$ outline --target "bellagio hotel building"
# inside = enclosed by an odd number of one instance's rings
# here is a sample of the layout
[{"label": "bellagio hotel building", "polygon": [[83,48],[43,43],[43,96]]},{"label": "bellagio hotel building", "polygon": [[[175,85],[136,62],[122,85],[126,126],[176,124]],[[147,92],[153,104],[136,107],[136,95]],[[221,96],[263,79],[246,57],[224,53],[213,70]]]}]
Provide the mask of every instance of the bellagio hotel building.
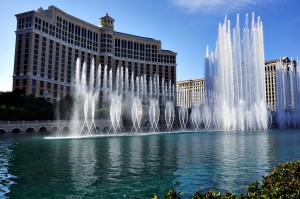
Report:
[{"label": "bellagio hotel building", "polygon": [[176,85],[176,53],[169,50],[165,50],[161,49],[161,41],[152,38],[142,37],[114,31],[114,19],[107,15],[99,19],[99,26],[95,26],[68,14],[54,6],[50,6],[45,10],[40,8],[36,11],[31,11],[15,15],[17,19],[16,41],[13,80],[13,90],[18,89],[23,89],[26,94],[45,98],[51,101],[55,101],[66,95],[71,95],[74,88],[74,82],[76,59],[80,58],[82,65],[84,61],[87,63],[87,73],[88,75],[93,57],[97,66],[101,63],[103,72],[105,64],[115,74],[117,67],[123,66],[123,69],[128,68],[129,79],[133,74],[135,77],[145,75],[148,81],[154,74],[159,75],[161,81],[163,76],[165,81]]}]

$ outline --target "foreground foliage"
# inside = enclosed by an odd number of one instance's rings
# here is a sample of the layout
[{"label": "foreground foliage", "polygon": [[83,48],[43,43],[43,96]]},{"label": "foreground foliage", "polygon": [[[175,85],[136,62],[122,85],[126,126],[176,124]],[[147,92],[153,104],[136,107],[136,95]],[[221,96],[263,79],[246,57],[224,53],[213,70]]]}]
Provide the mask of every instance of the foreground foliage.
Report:
[{"label": "foreground foliage", "polygon": [[[243,194],[237,195],[227,192],[224,194],[218,193],[220,192],[210,190],[202,194],[198,189],[190,199],[280,199],[300,199],[300,160],[298,160],[293,162],[289,162],[279,166],[272,171],[268,176],[264,177],[261,185],[256,181],[246,187],[247,193]],[[164,197],[166,199],[181,199],[180,193],[173,190],[169,190]],[[154,199],[160,198],[155,194]]]}]

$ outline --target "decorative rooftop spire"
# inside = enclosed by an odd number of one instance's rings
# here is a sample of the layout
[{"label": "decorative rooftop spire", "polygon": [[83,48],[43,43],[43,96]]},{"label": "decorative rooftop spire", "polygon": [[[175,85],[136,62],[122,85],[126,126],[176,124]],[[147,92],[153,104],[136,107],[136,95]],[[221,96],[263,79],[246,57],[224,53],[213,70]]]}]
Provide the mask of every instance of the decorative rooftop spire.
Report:
[{"label": "decorative rooftop spire", "polygon": [[106,14],[105,16],[100,18],[99,21],[99,27],[105,28],[114,29],[114,22],[115,20],[106,13]]}]

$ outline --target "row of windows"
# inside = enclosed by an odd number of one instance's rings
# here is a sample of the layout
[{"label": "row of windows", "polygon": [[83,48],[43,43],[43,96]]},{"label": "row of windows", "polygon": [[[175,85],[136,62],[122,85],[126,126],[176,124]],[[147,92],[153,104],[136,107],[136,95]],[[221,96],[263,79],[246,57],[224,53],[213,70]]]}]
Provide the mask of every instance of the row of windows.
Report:
[{"label": "row of windows", "polygon": [[57,16],[57,26],[56,33],[58,38],[63,40],[64,41],[81,47],[90,50],[97,51],[98,37],[98,33],[88,29],[75,24],[67,21],[67,20],[59,16]]},{"label": "row of windows", "polygon": [[[98,33],[70,22],[60,16],[56,16],[56,24],[46,21],[42,19],[37,16],[34,16],[34,25],[35,29],[39,30],[56,38],[68,43],[97,52],[98,50]],[[168,63],[176,64],[175,56],[163,55],[157,55],[158,51],[158,46],[156,45],[140,43],[119,39],[115,39],[115,56],[133,59],[137,59],[155,62]],[[105,53],[105,52],[112,53],[113,42],[112,41],[112,35],[104,33],[100,35],[101,39],[100,45],[101,49],[100,52]],[[19,29],[31,27],[32,23],[32,16],[24,18],[18,19],[18,25]]]},{"label": "row of windows", "polygon": [[271,71],[275,71],[276,70],[276,66],[274,65],[267,65],[266,67],[265,65],[265,70],[266,72]]},{"label": "row of windows", "polygon": [[[32,89],[31,94],[35,95],[37,94],[40,96],[46,95],[49,94],[56,98],[59,97],[58,94],[59,92],[60,96],[64,96],[63,92],[66,92],[67,95],[70,95],[70,92],[71,90],[69,86],[60,85],[42,81],[33,79],[32,78],[31,83]],[[22,88],[22,87],[26,89],[27,84],[29,79],[20,79],[22,80],[17,79],[16,81],[15,79],[15,87],[18,88]],[[38,83],[39,81],[40,87],[39,93],[37,93],[36,92],[37,81]],[[53,90],[52,88],[53,86]],[[47,92],[44,92],[45,91]]]},{"label": "row of windows", "polygon": [[56,25],[50,23],[39,18],[39,17],[35,16],[35,29],[39,30],[54,37],[63,41],[80,47],[85,48],[89,50],[96,51],[98,50],[97,43],[98,45],[98,33],[95,32],[74,24],[58,16],[57,17],[57,21]]},{"label": "row of windows", "polygon": [[[38,80],[32,79],[32,93],[30,94],[36,95],[49,97],[51,96],[54,97],[55,98],[64,96],[64,93],[66,93],[66,95],[70,95],[71,93],[71,88],[70,86],[66,86],[52,83]],[[37,81],[39,82],[40,86],[39,93],[36,93],[36,89]],[[49,96],[47,95],[51,95]]]},{"label": "row of windows", "polygon": [[32,27],[32,16],[28,16],[30,17],[26,17],[18,19],[17,26],[18,30],[20,30],[30,28]]},{"label": "row of windows", "polygon": [[[72,75],[72,69],[74,72],[75,60],[77,57],[81,57],[81,64],[85,61],[87,61],[88,70],[87,71],[89,78],[89,72],[92,58],[96,59],[96,55],[93,55],[89,53],[68,47],[58,42],[56,42],[39,34],[35,34],[33,38],[33,63],[32,61],[33,68],[32,72],[34,76],[38,76],[47,79],[52,79],[63,82],[67,79],[67,83],[71,83]],[[162,79],[163,68],[165,68],[165,82],[171,80],[174,85],[175,81],[175,70],[174,66],[165,66],[159,65],[159,66],[140,63],[134,62],[128,62],[126,63],[135,67],[131,70],[133,71],[128,74],[134,74],[135,77],[139,75],[149,74],[150,72],[151,66],[153,66],[152,70],[153,74],[158,73]],[[17,37],[18,46],[20,46],[20,51],[17,52],[17,70],[21,71],[21,58],[26,61],[22,62],[23,67],[28,67],[28,57],[29,49],[30,33],[26,33]],[[116,64],[115,68],[120,64],[125,65],[125,61],[116,60]],[[111,65],[112,57],[108,56],[107,64]],[[101,56],[100,60],[102,60],[104,65],[104,56]],[[75,58],[72,56],[75,51]],[[149,79],[149,75],[146,77]]]},{"label": "row of windows", "polygon": [[[266,65],[265,67],[265,71],[268,72],[272,72],[276,71],[276,64],[272,65]],[[286,62],[284,66],[286,69],[287,67],[287,71],[290,71],[290,67],[293,65],[290,63],[286,64]],[[295,67],[294,64],[293,67]]]},{"label": "row of windows", "polygon": [[157,45],[154,45],[142,43],[131,41],[120,39],[116,38],[115,41],[115,47],[118,48],[128,49],[130,50],[139,51],[157,53]]},{"label": "row of windows", "polygon": [[101,39],[100,50],[101,48],[100,52],[103,53],[107,52],[108,53],[112,53],[112,44],[113,46],[112,42],[113,44],[112,40],[112,36],[113,35],[104,33],[102,34],[101,35]]},{"label": "row of windows", "polygon": [[113,54],[117,57],[122,57],[132,59],[136,59],[150,61],[154,62],[171,63],[175,64],[176,60],[174,55],[166,55],[158,54],[157,45],[154,45],[142,43],[131,41],[115,38],[115,54]]},{"label": "row of windows", "polygon": [[[67,79],[67,83],[71,83],[71,71],[73,67],[74,69],[76,58],[72,57],[72,52],[75,51],[75,57],[79,57],[79,51],[70,47],[67,48],[66,46],[52,40],[45,37],[41,37],[41,36],[35,33],[35,38],[33,62],[33,75],[37,76],[38,72],[37,69],[40,68],[39,76],[43,78],[47,76],[48,79],[52,79],[63,82]],[[85,53],[84,50],[81,54],[82,64],[85,60],[85,54],[87,55],[87,59],[88,71],[91,64],[91,60],[92,56],[90,53]],[[48,67],[47,75],[45,70],[46,64]],[[39,55],[40,51],[40,63],[38,59]],[[40,46],[40,41],[41,39],[42,46]],[[45,50],[48,49],[48,52]],[[49,42],[46,41],[49,40]],[[67,59],[66,57],[67,54]],[[95,59],[95,54],[94,57]]]},{"label": "row of windows", "polygon": [[[22,70],[23,72],[23,74],[26,75],[28,71],[29,59],[29,49],[30,37],[30,33],[25,33],[27,34],[22,34],[18,35],[17,40],[17,44],[16,48],[17,52],[16,61],[16,71],[15,71],[17,76],[19,75]],[[22,69],[21,66],[21,61],[22,63]],[[23,38],[24,37],[26,38]]]},{"label": "row of windows", "polygon": [[54,37],[55,35],[55,25],[54,25],[43,20],[37,17],[35,17],[35,23],[34,25],[35,29],[39,30]]},{"label": "row of windows", "polygon": [[[50,23],[41,19],[35,15],[35,29],[39,30],[43,32],[59,39],[63,41],[89,50],[96,51],[98,50],[98,33],[95,32],[74,24],[58,16],[56,25]],[[122,57],[132,59],[146,60],[147,61],[166,63],[176,63],[175,56],[163,55],[157,54],[157,45],[153,45],[124,40],[119,39],[115,39],[115,57]],[[112,35],[108,34],[101,34],[100,52],[104,53],[106,52],[111,53],[113,44],[112,39]],[[18,19],[20,23],[20,27],[25,27],[31,26],[32,17]],[[30,21],[31,24],[24,22]],[[30,24],[25,26],[25,24]]]}]

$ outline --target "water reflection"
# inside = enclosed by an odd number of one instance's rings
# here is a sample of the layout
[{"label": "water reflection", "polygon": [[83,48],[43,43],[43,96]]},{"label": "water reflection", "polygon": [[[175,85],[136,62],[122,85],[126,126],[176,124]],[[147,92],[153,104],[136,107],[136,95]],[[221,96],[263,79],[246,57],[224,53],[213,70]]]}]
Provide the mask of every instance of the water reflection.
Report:
[{"label": "water reflection", "polygon": [[210,150],[210,145],[204,137],[199,137],[194,135],[189,136],[183,135],[178,136],[178,141],[176,147],[178,159],[177,163],[178,165],[177,170],[175,173],[178,177],[174,180],[174,184],[178,184],[177,185],[176,189],[181,191],[184,197],[191,190],[195,191],[201,187],[207,187],[210,177],[208,174],[209,172],[205,162],[209,162],[213,156],[207,151]]},{"label": "water reflection", "polygon": [[114,138],[108,139],[108,167],[107,171],[108,175],[107,182],[108,189],[102,190],[112,198],[120,198],[125,196],[130,197],[142,196],[149,198],[153,196],[154,193],[163,194],[169,189],[173,189],[174,172],[176,171],[176,153],[174,153],[174,140],[170,140],[164,136],[139,136],[133,137]]},{"label": "water reflection", "polygon": [[108,177],[107,175],[108,180],[115,181],[121,180],[120,177],[121,172],[122,174],[122,170],[120,169],[121,163],[121,154],[120,143],[120,139],[118,138],[113,138],[109,140],[108,150],[109,158],[109,162]]},{"label": "water reflection", "polygon": [[268,142],[270,146],[268,151],[267,152],[269,158],[269,162],[268,164],[269,170],[274,168],[274,167],[278,165],[279,161],[281,163],[288,161],[293,161],[299,159],[300,159],[300,136],[299,129],[296,129],[292,130],[285,130],[287,131],[278,130],[273,132],[269,132],[268,141]]},{"label": "water reflection", "polygon": [[204,191],[209,189],[218,190],[222,192],[228,191],[238,193],[245,191],[245,186],[250,184],[253,180],[261,180],[263,175],[267,175],[268,171],[268,165],[269,161],[268,152],[270,147],[268,141],[268,133],[264,132],[246,132],[211,132],[213,133],[192,134],[187,136],[185,135],[178,136],[177,148],[178,164],[178,170],[174,173],[179,176],[173,181],[179,184],[176,189],[183,192],[183,196],[187,197],[197,189]]},{"label": "water reflection", "polygon": [[147,141],[146,144],[144,153],[146,153],[142,156],[145,158],[146,157],[148,161],[146,161],[146,167],[150,175],[155,174],[159,165],[159,161],[158,153],[159,149],[158,144],[158,139],[160,139],[156,136],[150,136],[149,139],[145,140]]},{"label": "water reflection", "polygon": [[[246,135],[242,132],[228,132],[228,135],[219,137],[219,141],[220,145],[217,155],[219,160],[219,167],[217,175],[219,179],[215,179],[217,183],[215,186],[223,191],[229,191],[237,193],[245,191],[245,185],[249,184],[253,181],[249,177],[250,174],[254,180],[255,179],[260,181],[262,180],[261,176],[267,175],[267,170],[266,166],[269,160],[267,153],[269,147],[268,138],[268,134],[263,132],[249,132]],[[244,183],[239,184],[240,180]]]},{"label": "water reflection", "polygon": [[187,198],[198,189],[203,190],[214,189],[222,191],[239,192],[244,191],[244,187],[254,180],[261,180],[261,176],[265,175],[276,166],[279,162],[292,161],[300,158],[300,134],[296,129],[287,131],[253,132],[210,132],[156,135],[147,136],[117,137],[94,139],[60,140],[46,140],[39,138],[21,138],[8,140],[0,139],[0,187],[1,193],[0,197],[25,198],[121,198],[125,195],[129,198],[151,198],[155,192],[161,197],[170,189],[175,189],[183,192],[183,197]]},{"label": "water reflection", "polygon": [[14,140],[10,139],[0,139],[0,184],[0,198],[4,197],[4,196],[10,192],[10,186],[15,183],[13,180],[13,179],[17,177],[13,175],[8,171],[8,167],[10,166],[10,161],[13,157],[13,153],[12,146],[16,144]]},{"label": "water reflection", "polygon": [[144,161],[142,158],[143,148],[142,137],[136,137],[132,139],[131,139],[129,143],[130,147],[130,154],[129,158],[130,162],[129,172],[130,172],[133,178],[135,178],[139,176],[145,167],[144,165]]},{"label": "water reflection", "polygon": [[95,148],[95,140],[91,139],[87,139],[85,140],[71,140],[69,150],[70,148],[69,163],[71,166],[71,179],[73,186],[73,190],[75,191],[74,195],[88,196],[93,194],[94,190],[91,186],[97,180],[97,176],[95,174],[95,169],[97,162]]}]

